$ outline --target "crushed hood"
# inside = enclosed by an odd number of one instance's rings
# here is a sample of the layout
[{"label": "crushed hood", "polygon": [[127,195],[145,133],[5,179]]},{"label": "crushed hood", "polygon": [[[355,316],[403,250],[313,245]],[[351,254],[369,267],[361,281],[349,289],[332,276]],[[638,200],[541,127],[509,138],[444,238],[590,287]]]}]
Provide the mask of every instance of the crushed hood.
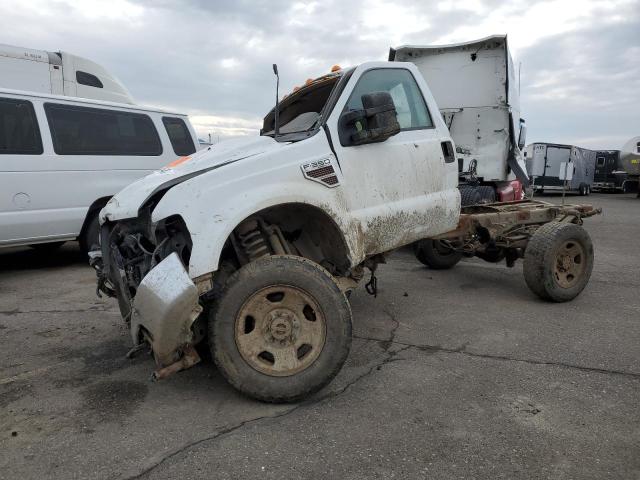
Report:
[{"label": "crushed hood", "polygon": [[114,196],[100,212],[100,223],[136,217],[141,206],[154,194],[201,174],[244,159],[282,148],[287,144],[276,142],[272,137],[264,136],[249,137],[225,141],[194,153],[185,161],[174,166],[166,166],[130,184]]}]

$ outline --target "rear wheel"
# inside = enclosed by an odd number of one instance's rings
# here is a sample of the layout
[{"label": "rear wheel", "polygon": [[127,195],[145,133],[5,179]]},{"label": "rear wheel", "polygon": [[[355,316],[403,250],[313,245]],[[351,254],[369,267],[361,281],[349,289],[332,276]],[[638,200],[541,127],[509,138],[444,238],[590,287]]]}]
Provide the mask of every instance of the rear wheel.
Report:
[{"label": "rear wheel", "polygon": [[584,196],[588,195],[587,191],[587,187],[586,184],[580,184],[579,188],[579,192],[578,190],[580,196]]},{"label": "rear wheel", "polygon": [[267,402],[290,402],[299,400],[318,391],[332,380],[346,360],[351,344],[351,311],[348,301],[330,274],[318,264],[304,258],[291,256],[265,256],[246,265],[232,275],[225,286],[209,317],[209,342],[216,365],[231,385],[248,396]]},{"label": "rear wheel", "polygon": [[557,302],[569,301],[576,297],[584,288],[588,282],[592,271],[594,252],[592,242],[587,232],[581,227],[575,224],[552,222],[541,226],[531,238],[526,248],[523,267],[525,280],[530,289],[541,298]]},{"label": "rear wheel", "polygon": [[457,264],[462,258],[463,254],[453,248],[448,244],[440,240],[426,239],[414,243],[414,254],[419,261],[430,268],[438,270],[451,268]]}]

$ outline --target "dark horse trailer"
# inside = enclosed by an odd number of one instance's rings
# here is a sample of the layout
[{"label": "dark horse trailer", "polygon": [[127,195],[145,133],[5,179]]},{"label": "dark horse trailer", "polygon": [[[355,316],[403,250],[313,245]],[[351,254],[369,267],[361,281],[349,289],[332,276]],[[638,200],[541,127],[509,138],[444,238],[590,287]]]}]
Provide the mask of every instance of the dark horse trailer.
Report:
[{"label": "dark horse trailer", "polygon": [[[594,174],[596,159],[596,152],[575,146],[549,143],[535,143],[527,146],[526,164],[534,192],[555,191],[561,191],[564,185],[565,190],[577,192],[581,195],[589,195],[594,179]],[[567,164],[568,173],[571,179],[564,182],[562,173],[565,164]]]}]

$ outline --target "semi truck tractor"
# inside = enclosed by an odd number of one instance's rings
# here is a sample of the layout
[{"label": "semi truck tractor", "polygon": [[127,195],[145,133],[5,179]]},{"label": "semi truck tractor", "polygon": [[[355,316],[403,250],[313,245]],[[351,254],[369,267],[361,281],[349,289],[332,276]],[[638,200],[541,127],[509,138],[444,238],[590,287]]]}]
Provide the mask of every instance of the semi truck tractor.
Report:
[{"label": "semi truck tractor", "polygon": [[104,68],[91,60],[65,52],[52,52],[8,45],[0,44],[0,88],[85,98],[131,104],[135,103],[125,86],[114,76]]},{"label": "semi truck tractor", "polygon": [[520,113],[519,83],[509,49],[506,35],[495,35],[485,38],[459,44],[427,46],[406,45],[390,49],[389,61],[413,62],[428,83],[437,105],[456,147],[455,155],[460,179],[460,188],[463,205],[522,199],[525,188],[529,183],[524,161],[523,151],[526,140],[526,124]]},{"label": "semi truck tractor", "polygon": [[599,211],[587,205],[556,205],[525,200],[461,208],[455,142],[417,65],[407,62],[368,62],[349,69],[340,69],[309,82],[282,100],[264,118],[260,136],[227,141],[182,158],[123,189],[100,212],[100,248],[89,255],[97,273],[99,291],[117,298],[122,316],[129,326],[134,352],[151,349],[156,362],[154,378],[161,379],[199,362],[198,344],[207,345],[220,372],[238,391],[265,402],[297,401],[321,389],[337,374],[349,353],[352,331],[352,313],[348,297],[361,281],[374,296],[378,287],[376,268],[390,251],[413,244],[417,260],[433,269],[451,268],[465,256],[512,265],[521,258],[527,286],[539,297],[560,303],[575,298],[588,282],[593,266],[593,245],[581,221]]}]

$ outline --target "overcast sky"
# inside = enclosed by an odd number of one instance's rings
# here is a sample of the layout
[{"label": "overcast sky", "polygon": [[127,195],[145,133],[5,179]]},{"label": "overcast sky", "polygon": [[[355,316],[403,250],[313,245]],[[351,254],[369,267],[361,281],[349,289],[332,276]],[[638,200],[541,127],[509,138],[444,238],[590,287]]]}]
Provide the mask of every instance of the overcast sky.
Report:
[{"label": "overcast sky", "polygon": [[425,1],[328,0],[304,2],[269,1],[143,0],[0,0],[0,43],[53,51],[63,50],[92,59],[109,69],[126,85],[139,103],[172,108],[189,114],[201,137],[211,132],[215,136],[257,134],[262,116],[273,106],[275,83],[270,64],[279,63],[282,94],[306,79],[326,73],[333,64],[348,66],[368,60],[386,60],[390,46],[405,44],[439,44],[471,40],[494,34],[507,33],[516,65],[521,61],[522,111],[529,128],[528,140],[577,144],[593,148],[620,148],[627,139],[640,133],[640,0],[582,1],[491,0]]}]

